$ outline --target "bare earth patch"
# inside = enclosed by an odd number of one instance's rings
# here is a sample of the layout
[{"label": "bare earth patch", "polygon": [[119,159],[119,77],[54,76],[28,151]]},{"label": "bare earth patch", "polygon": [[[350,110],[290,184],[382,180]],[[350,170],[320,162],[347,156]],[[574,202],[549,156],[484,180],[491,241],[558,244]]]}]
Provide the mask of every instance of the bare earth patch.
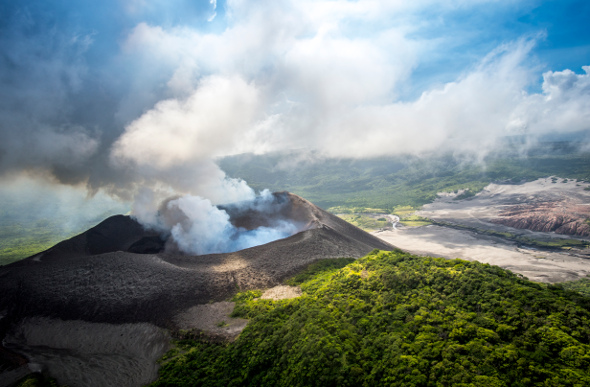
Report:
[{"label": "bare earth patch", "polygon": [[261,299],[270,299],[275,300],[296,298],[302,295],[302,291],[299,287],[291,286],[279,285],[281,286],[276,286],[272,288],[268,289],[262,294]]},{"label": "bare earth patch", "polygon": [[234,302],[223,301],[214,303],[197,305],[187,309],[174,318],[174,322],[179,329],[200,331],[212,337],[230,340],[234,340],[246,326],[249,320],[238,318],[234,318],[230,317],[235,305]]},{"label": "bare earth patch", "polygon": [[590,185],[570,180],[564,183],[565,179],[559,179],[554,184],[551,177],[521,184],[490,184],[472,198],[461,200],[455,200],[456,194],[439,194],[439,198],[434,202],[425,206],[415,214],[434,220],[511,233],[518,235],[529,236],[542,240],[549,240],[559,238],[582,238],[588,235],[589,226],[586,222],[590,217],[590,191],[584,190]]}]

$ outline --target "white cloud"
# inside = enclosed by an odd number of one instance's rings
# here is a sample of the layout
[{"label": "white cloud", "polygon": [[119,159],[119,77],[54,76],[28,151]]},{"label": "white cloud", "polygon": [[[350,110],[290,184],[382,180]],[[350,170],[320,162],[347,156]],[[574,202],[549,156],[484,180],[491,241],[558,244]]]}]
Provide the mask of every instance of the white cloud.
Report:
[{"label": "white cloud", "polygon": [[590,129],[590,66],[583,66],[584,74],[577,74],[570,70],[556,71],[549,71],[543,74],[542,93],[527,95],[522,102],[512,113],[512,118],[521,124],[523,131],[533,134],[564,133],[581,131]]},{"label": "white cloud", "polygon": [[203,79],[193,94],[184,100],[172,99],[162,101],[129,125],[113,147],[113,159],[120,163],[131,162],[140,166],[148,165],[161,169],[167,169],[184,164],[217,156],[233,146],[239,140],[241,132],[248,129],[259,113],[260,103],[259,92],[255,86],[238,77],[228,77],[212,76]]},{"label": "white cloud", "polygon": [[227,4],[229,27],[221,33],[205,33],[187,28],[164,28],[140,23],[131,33],[123,45],[130,55],[144,55],[173,67],[167,86],[172,98],[164,99],[131,123],[113,147],[112,158],[119,166],[132,165],[141,169],[144,176],[188,189],[192,186],[183,184],[179,170],[196,168],[216,176],[211,182],[226,182],[223,173],[210,165],[213,157],[245,152],[259,153],[296,148],[316,149],[329,156],[365,157],[406,153],[422,153],[440,149],[481,153],[493,148],[501,137],[518,134],[536,136],[556,131],[564,132],[588,129],[589,101],[588,73],[580,75],[568,70],[545,73],[542,93],[527,92],[538,80],[540,69],[530,54],[540,36],[526,37],[518,41],[501,45],[450,82],[430,87],[413,101],[400,100],[399,95],[418,64],[432,51],[441,51],[447,39],[419,40],[413,32],[424,27],[418,20],[421,12],[430,6],[445,11],[476,6],[475,2],[455,1],[443,4],[433,1],[406,2],[398,1],[279,1],[256,6],[245,0],[230,0]]}]

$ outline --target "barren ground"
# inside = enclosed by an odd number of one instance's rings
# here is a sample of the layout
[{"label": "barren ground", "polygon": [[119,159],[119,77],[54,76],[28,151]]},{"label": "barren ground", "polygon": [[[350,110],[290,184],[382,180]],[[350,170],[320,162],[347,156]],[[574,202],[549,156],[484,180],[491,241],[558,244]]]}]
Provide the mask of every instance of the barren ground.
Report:
[{"label": "barren ground", "polygon": [[225,340],[234,340],[247,325],[248,320],[239,318],[234,318],[230,317],[235,305],[234,302],[223,301],[214,303],[197,305],[186,310],[175,317],[175,323],[179,329],[188,330],[197,330],[215,338],[219,338]]},{"label": "barren ground", "polygon": [[[426,205],[416,214],[430,219],[505,232],[510,232],[517,235],[530,236],[540,240],[549,240],[557,238],[568,238],[587,239],[573,233],[566,234],[542,231],[544,227],[555,221],[558,216],[574,219],[583,223],[590,217],[590,191],[584,190],[590,185],[586,183],[578,183],[572,180],[565,183],[559,178],[555,184],[551,177],[521,184],[490,184],[474,197],[462,200],[455,200],[456,194],[439,194],[439,198],[434,203]],[[520,227],[516,229],[508,225],[514,225],[515,216],[519,216],[522,221],[540,211],[542,215],[537,221],[538,225],[528,224],[536,227],[531,230]],[[523,221],[522,226],[526,227],[527,223]],[[559,231],[567,232],[567,229]]]},{"label": "barren ground", "polygon": [[518,248],[516,243],[511,243],[496,237],[486,237],[470,232],[432,225],[413,228],[406,228],[375,233],[375,235],[413,254],[440,257],[452,259],[457,258],[468,260],[473,260],[498,266],[523,275],[533,281],[554,283],[575,280],[590,274],[590,260],[577,257],[565,252],[553,252]]},{"label": "barren ground", "polygon": [[270,299],[275,300],[296,298],[302,295],[302,291],[299,287],[293,286],[280,285],[272,288],[268,289],[262,294],[261,299]]},{"label": "barren ground", "polygon": [[[590,249],[574,249],[568,251],[520,248],[517,243],[503,238],[478,234],[470,231],[430,225],[413,228],[401,228],[373,233],[378,237],[402,249],[415,254],[451,258],[458,258],[492,264],[521,274],[534,281],[545,282],[559,282],[575,280],[590,275]],[[572,181],[562,183],[563,179],[558,179],[557,183],[552,183],[551,177],[519,185],[509,185],[491,184],[473,198],[461,200],[454,200],[455,194],[443,194],[433,203],[425,206],[417,215],[438,221],[472,227],[482,230],[492,230],[546,241],[569,238],[587,240],[582,237],[522,229],[518,229],[494,222],[510,209],[519,208],[525,205],[545,207],[549,205],[564,213],[572,214],[583,218],[590,205],[590,192],[583,189],[589,185]],[[552,215],[548,213],[546,221],[550,221]]]},{"label": "barren ground", "polygon": [[151,324],[146,323],[117,325],[45,318],[30,318],[22,321],[14,331],[5,337],[4,344],[11,349],[26,353],[31,365],[35,364],[40,368],[49,369],[53,377],[72,386],[100,387],[105,386],[131,386],[144,385],[156,379],[158,367],[155,361],[162,356],[169,346],[169,338],[162,330]]}]

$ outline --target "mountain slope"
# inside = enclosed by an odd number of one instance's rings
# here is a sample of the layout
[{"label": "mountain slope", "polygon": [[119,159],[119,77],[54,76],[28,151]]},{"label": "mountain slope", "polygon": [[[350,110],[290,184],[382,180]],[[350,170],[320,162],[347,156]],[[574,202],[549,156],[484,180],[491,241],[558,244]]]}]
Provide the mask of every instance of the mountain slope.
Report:
[{"label": "mountain slope", "polygon": [[236,309],[238,316],[250,318],[250,323],[235,342],[226,345],[201,341],[178,341],[181,352],[175,351],[168,354],[169,360],[160,371],[161,378],[152,386],[343,386],[380,385],[403,386],[580,386],[590,384],[590,299],[556,286],[544,286],[531,282],[498,267],[475,262],[419,257],[397,251],[393,252],[375,252],[338,270],[320,273],[302,283],[303,296],[292,300],[274,301],[257,299],[242,302]]},{"label": "mountain slope", "polygon": [[[31,316],[52,316],[64,319],[80,319],[88,321],[117,323],[130,322],[150,322],[162,326],[169,326],[174,316],[182,310],[193,305],[226,298],[240,289],[272,286],[303,267],[321,258],[340,257],[360,257],[375,248],[391,250],[392,246],[324,211],[298,196],[287,193],[276,193],[275,196],[286,202],[282,215],[304,224],[303,231],[288,238],[233,253],[193,256],[177,253],[137,254],[129,251],[143,241],[152,240],[158,234],[143,230],[139,224],[129,217],[121,216],[111,217],[95,227],[48,250],[26,259],[0,268],[0,309],[9,316],[5,321]],[[237,214],[234,209],[234,221],[253,220],[256,214]]]}]

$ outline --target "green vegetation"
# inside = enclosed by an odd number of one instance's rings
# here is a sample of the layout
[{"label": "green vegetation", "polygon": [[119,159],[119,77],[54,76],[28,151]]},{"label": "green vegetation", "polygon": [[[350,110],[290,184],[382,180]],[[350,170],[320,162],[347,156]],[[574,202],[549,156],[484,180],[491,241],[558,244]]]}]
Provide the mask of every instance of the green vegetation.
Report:
[{"label": "green vegetation", "polygon": [[332,274],[356,260],[355,258],[338,258],[336,259],[324,259],[310,265],[303,271],[295,276],[287,280],[285,284],[292,286],[297,286],[309,281],[321,275],[323,276]]},{"label": "green vegetation", "polygon": [[426,225],[432,224],[432,221],[426,218],[415,215],[410,215],[399,219],[401,220],[400,221],[404,226],[413,227],[425,226]]},{"label": "green vegetation", "polygon": [[16,384],[15,387],[60,387],[60,386],[55,379],[46,376],[42,374],[35,373],[27,376]]},{"label": "green vegetation", "polygon": [[255,299],[240,301],[240,315],[250,317],[250,323],[234,343],[215,343],[198,340],[185,340],[176,343],[180,350],[161,366],[160,379],[151,386],[351,386],[374,385],[407,386],[582,386],[590,385],[590,298],[557,286],[541,286],[497,267],[475,262],[418,257],[401,252],[375,252],[338,270],[319,263],[296,281],[302,287],[303,295],[297,299],[276,301]]},{"label": "green vegetation", "polygon": [[64,235],[60,230],[57,225],[44,221],[37,223],[30,227],[26,227],[20,224],[0,225],[0,265],[5,265],[32,255],[47,249],[64,239]]},{"label": "green vegetation", "polygon": [[470,190],[472,189],[466,189],[455,197],[453,200],[461,200],[470,198],[476,195],[478,193],[475,191]]},{"label": "green vegetation", "polygon": [[590,297],[590,276],[574,281],[565,282],[560,284],[561,285],[566,289],[579,292],[580,293]]},{"label": "green vegetation", "polygon": [[392,211],[393,214],[399,216],[401,220],[402,219],[407,217],[413,214],[418,209],[411,206],[396,206]]},{"label": "green vegetation", "polygon": [[28,217],[18,218],[18,216],[6,208],[10,203],[0,203],[0,265],[5,265],[33,255],[40,252],[48,249],[63,240],[72,237],[80,232],[90,228],[112,214],[106,213],[95,218],[82,222],[78,222],[75,226],[69,225],[68,219],[43,219],[39,220],[34,214],[28,214]]},{"label": "green vegetation", "polygon": [[330,212],[336,214],[365,214],[384,213],[388,213],[389,211],[385,209],[381,208],[363,207],[357,207],[337,206],[326,209]]},{"label": "green vegetation", "polygon": [[365,214],[340,214],[339,217],[344,220],[364,230],[375,230],[383,228],[391,224],[386,220],[380,220]]}]

